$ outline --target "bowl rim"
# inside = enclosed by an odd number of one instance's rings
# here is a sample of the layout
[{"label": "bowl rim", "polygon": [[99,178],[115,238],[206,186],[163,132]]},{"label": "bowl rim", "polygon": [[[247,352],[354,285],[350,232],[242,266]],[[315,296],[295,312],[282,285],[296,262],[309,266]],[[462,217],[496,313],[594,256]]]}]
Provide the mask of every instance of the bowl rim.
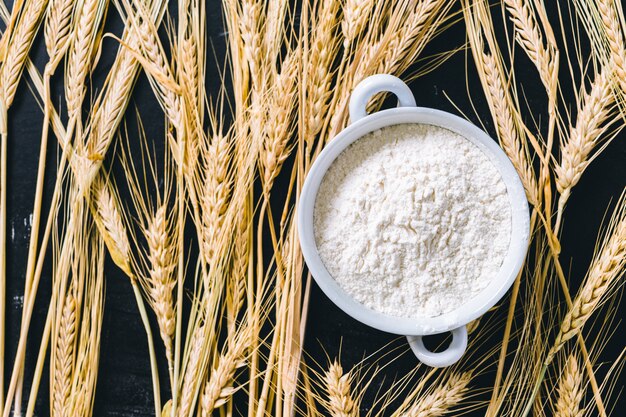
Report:
[{"label": "bowl rim", "polygon": [[[353,123],[337,135],[323,150],[313,164],[305,180],[298,205],[297,221],[301,248],[309,271],[323,292],[341,309],[353,318],[374,328],[394,334],[418,336],[440,333],[460,327],[479,317],[496,304],[506,293],[513,283],[525,260],[529,237],[529,208],[523,185],[513,165],[504,152],[488,134],[470,122],[453,114],[434,109],[421,107],[398,107],[371,114]],[[390,316],[369,308],[357,301],[340,287],[327,270],[318,252],[314,234],[314,208],[318,191],[327,170],[342,151],[368,133],[385,127],[409,123],[433,125],[455,132],[473,143],[486,154],[500,173],[506,186],[511,206],[512,233],[508,251],[499,272],[489,285],[474,297],[452,311],[436,317],[411,318]]]}]

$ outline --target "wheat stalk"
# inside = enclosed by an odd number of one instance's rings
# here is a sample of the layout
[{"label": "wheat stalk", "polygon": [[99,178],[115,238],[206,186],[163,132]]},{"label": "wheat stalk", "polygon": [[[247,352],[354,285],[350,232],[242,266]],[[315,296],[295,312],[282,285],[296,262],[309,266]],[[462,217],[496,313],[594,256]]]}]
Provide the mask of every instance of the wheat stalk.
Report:
[{"label": "wheat stalk", "polygon": [[557,390],[557,400],[554,406],[554,417],[583,417],[584,411],[580,406],[584,395],[583,376],[578,364],[577,358],[573,354],[568,357],[561,374]]},{"label": "wheat stalk", "polygon": [[353,397],[351,390],[351,372],[345,373],[339,363],[334,361],[324,375],[325,388],[328,400],[328,412],[334,417],[355,417],[359,415],[359,407],[358,403]]},{"label": "wheat stalk", "polygon": [[[6,242],[7,220],[7,164],[8,142],[8,111],[14,99],[24,66],[28,58],[28,52],[34,40],[38,27],[46,8],[46,0],[30,1],[25,4],[18,2],[14,5],[14,13],[6,31],[3,35],[1,50],[2,57],[0,68],[0,191],[0,357],[5,358],[5,313],[6,291]],[[0,402],[4,403],[4,361],[0,361]],[[5,404],[0,410],[4,415],[8,413],[9,404]],[[21,403],[15,406],[17,413],[21,412]],[[21,398],[21,378],[17,393]],[[22,362],[18,360],[16,362],[21,370]],[[30,295],[25,291],[25,300]],[[25,286],[28,290],[28,280]]]}]

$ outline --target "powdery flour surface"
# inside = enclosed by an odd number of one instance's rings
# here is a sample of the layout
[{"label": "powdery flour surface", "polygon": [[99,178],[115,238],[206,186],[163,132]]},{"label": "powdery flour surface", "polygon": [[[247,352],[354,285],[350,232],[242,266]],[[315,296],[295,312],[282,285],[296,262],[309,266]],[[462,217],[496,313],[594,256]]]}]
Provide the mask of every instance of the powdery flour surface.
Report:
[{"label": "powdery flour surface", "polygon": [[388,127],[371,133],[356,141],[340,154],[325,175],[316,200],[314,219],[317,248],[328,271],[344,290],[364,305],[385,314],[398,317],[433,317],[449,312],[478,294],[497,274],[508,249],[511,231],[511,210],[505,185],[499,173],[484,153],[467,139],[446,129],[427,125],[407,124]]}]

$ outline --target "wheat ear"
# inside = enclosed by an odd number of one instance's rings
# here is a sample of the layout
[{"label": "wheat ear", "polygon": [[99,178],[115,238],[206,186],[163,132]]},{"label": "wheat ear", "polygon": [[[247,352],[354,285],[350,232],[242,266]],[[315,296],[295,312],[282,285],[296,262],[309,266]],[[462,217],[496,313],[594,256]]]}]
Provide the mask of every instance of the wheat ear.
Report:
[{"label": "wheat ear", "polygon": [[336,361],[331,364],[329,368],[325,373],[324,378],[325,388],[328,399],[328,412],[334,417],[355,417],[359,415],[359,407],[358,403],[354,398],[351,391],[351,376],[350,372],[344,374],[343,367]]},{"label": "wheat ear", "polygon": [[598,0],[597,5],[598,11],[603,24],[604,29],[610,52],[610,61],[613,65],[609,66],[614,70],[617,81],[623,94],[626,94],[626,50],[624,46],[624,34],[621,29],[620,22],[612,0]]},{"label": "wheat ear", "polygon": [[537,181],[531,165],[528,160],[528,152],[525,144],[520,137],[510,104],[510,98],[506,92],[495,58],[491,55],[487,53],[482,53],[482,60],[485,78],[484,81],[490,104],[492,108],[491,112],[496,124],[498,136],[503,149],[513,164],[519,174],[525,189],[529,202],[534,205],[538,205],[538,190]]},{"label": "wheat ear", "polygon": [[232,157],[232,148],[230,135],[216,132],[211,139],[201,157],[202,183],[198,188],[202,215],[202,236],[203,254],[207,265],[215,265],[219,254],[217,242],[221,239],[226,212],[230,200],[232,188],[232,180],[229,169]]},{"label": "wheat ear", "polygon": [[514,25],[516,34],[516,39],[522,47],[539,71],[542,81],[549,91],[559,66],[554,64],[555,54],[554,49],[550,46],[544,46],[543,36],[542,35],[529,3],[522,0],[505,0],[506,7],[511,15],[511,19]]},{"label": "wheat ear", "polygon": [[604,125],[613,113],[615,98],[612,90],[611,77],[604,68],[597,76],[593,83],[589,92],[584,94],[581,100],[582,104],[579,109],[575,125],[571,127],[568,136],[561,145],[561,160],[555,167],[557,189],[561,195],[559,202],[559,213],[570,195],[572,189],[578,182],[592,158],[593,151],[603,139],[603,134],[606,129]]},{"label": "wheat ear", "polygon": [[22,72],[24,65],[38,28],[39,23],[43,16],[46,9],[47,0],[34,0],[32,1],[26,1],[18,22],[11,37],[5,59],[2,65],[0,77],[2,92],[2,98],[4,106],[8,109],[12,104]]},{"label": "wheat ear", "polygon": [[247,65],[251,75],[251,79],[255,89],[260,90],[263,77],[261,74],[262,64],[261,59],[263,55],[261,37],[259,24],[261,15],[262,3],[257,0],[246,0],[241,3],[241,8],[239,16],[239,28],[243,49],[243,58]]},{"label": "wheat ear", "polygon": [[562,370],[557,390],[557,400],[554,406],[554,417],[583,417],[585,411],[580,407],[584,394],[583,375],[579,367],[578,361],[574,355],[570,355],[567,360]]},{"label": "wheat ear", "polygon": [[381,43],[383,50],[380,58],[380,62],[376,72],[387,73],[402,73],[407,67],[409,62],[413,62],[432,35],[445,15],[444,11],[450,7],[450,3],[445,0],[422,0],[406,17],[401,23],[396,32],[391,34],[387,41]]},{"label": "wheat ear", "polygon": [[334,72],[332,68],[335,57],[335,53],[339,45],[339,37],[337,32],[336,23],[340,2],[332,0],[324,0],[319,7],[318,20],[314,26],[308,58],[307,67],[303,69],[306,73],[303,81],[306,89],[304,112],[303,134],[308,146],[312,146],[316,136],[322,129],[332,92],[331,85]]},{"label": "wheat ear", "polygon": [[290,152],[289,141],[293,132],[292,115],[295,107],[294,103],[297,89],[297,61],[294,54],[290,53],[284,62],[281,71],[276,80],[274,89],[270,93],[267,121],[265,123],[266,132],[264,136],[264,142],[260,157],[263,169],[263,184],[265,192],[269,192],[277,175],[280,171],[283,163],[287,158]]},{"label": "wheat ear", "polygon": [[376,2],[373,0],[347,0],[343,7],[343,19],[341,23],[342,32],[344,37],[343,44],[344,48],[348,49],[355,39],[361,34],[364,29]]},{"label": "wheat ear", "polygon": [[565,316],[560,327],[560,331],[556,338],[553,346],[546,359],[546,364],[550,363],[556,354],[568,340],[577,335],[609,291],[616,284],[616,280],[623,274],[626,261],[626,193],[624,193],[620,199],[611,220],[603,242],[593,259],[585,281],[574,300],[573,304]]},{"label": "wheat ear", "polygon": [[69,118],[80,122],[81,115],[80,110],[85,97],[86,91],[85,81],[90,69],[93,52],[97,38],[98,28],[104,14],[107,0],[85,0],[80,9],[76,11],[74,34],[69,54],[65,84],[65,94],[68,110]]},{"label": "wheat ear", "polygon": [[48,11],[44,26],[44,36],[46,48],[51,61],[54,63],[62,56],[69,39],[71,30],[71,23],[72,13],[75,2],[71,0],[50,0],[48,6]]},{"label": "wheat ear", "polygon": [[468,386],[471,379],[471,374],[467,372],[460,374],[456,373],[451,375],[446,381],[435,388],[431,393],[420,399],[408,410],[399,416],[403,417],[439,417],[449,412],[451,408],[459,404],[464,398],[468,390]]},{"label": "wheat ear", "polygon": [[182,381],[182,386],[180,390],[180,403],[178,411],[178,415],[182,417],[191,415],[196,398],[197,393],[200,385],[199,380],[202,370],[207,348],[206,339],[206,332],[204,326],[200,326],[193,330],[195,331],[190,341],[190,349],[187,360]]},{"label": "wheat ear", "polygon": [[173,360],[173,352],[172,339],[175,328],[175,316],[173,296],[173,291],[175,284],[173,273],[175,268],[175,249],[171,223],[167,215],[167,206],[162,204],[157,210],[153,217],[148,220],[146,229],[144,233],[148,244],[149,276],[149,290],[154,310],[156,314],[161,336],[165,346],[167,360],[172,372]]},{"label": "wheat ear", "polygon": [[244,330],[239,330],[237,335],[232,342],[227,344],[228,350],[216,359],[217,363],[213,368],[205,385],[203,390],[200,404],[202,417],[207,417],[211,416],[213,411],[226,403],[237,389],[233,386],[235,373],[238,369],[245,365],[246,361],[246,353],[248,348],[249,332],[249,327],[242,325]]},{"label": "wheat ear", "polygon": [[77,332],[76,309],[76,300],[71,288],[65,298],[53,356],[54,369],[53,373],[54,377],[52,386],[51,401],[51,415],[61,417],[66,415],[66,410],[69,405],[72,381],[71,382],[74,363],[76,332]]},{"label": "wheat ear", "polygon": [[108,183],[103,179],[99,177],[94,183],[92,192],[93,194],[93,207],[92,211],[100,232],[110,253],[111,257],[118,267],[124,271],[130,278],[135,276],[131,267],[131,249],[127,231],[126,223],[119,209],[119,205],[117,197],[111,190]]}]

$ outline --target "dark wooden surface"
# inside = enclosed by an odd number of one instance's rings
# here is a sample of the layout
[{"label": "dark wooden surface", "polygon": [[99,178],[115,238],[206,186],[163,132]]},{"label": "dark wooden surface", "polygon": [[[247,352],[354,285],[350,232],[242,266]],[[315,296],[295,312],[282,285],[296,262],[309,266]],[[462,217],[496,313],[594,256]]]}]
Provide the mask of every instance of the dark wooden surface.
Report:
[{"label": "dark wooden surface", "polygon": [[[95,411],[95,416],[150,416],[153,410],[150,371],[145,336],[129,283],[120,271],[108,264],[106,289],[107,293],[101,352],[101,361]],[[11,366],[16,345],[22,304],[23,280],[30,231],[29,218],[32,209],[42,116],[41,110],[23,81],[9,116],[9,159],[8,264],[7,351],[6,364]],[[575,191],[566,212],[566,222],[563,234],[563,260],[575,289],[588,266],[602,218],[611,200],[617,197],[626,184],[626,139],[622,133],[590,167]],[[344,365],[349,366],[389,344],[404,352],[406,347],[401,338],[374,330],[353,320],[338,309],[313,285],[305,346],[309,363],[327,363],[327,358],[340,354]],[[482,93],[475,77],[471,57],[461,50],[433,72],[410,83],[419,105],[436,108],[458,114],[457,106],[471,120],[493,134],[493,125]],[[219,71],[213,59],[213,50],[218,64],[225,62],[225,38],[219,1],[208,1],[208,15],[210,44],[207,86],[216,95],[220,85]],[[139,109],[149,137],[162,139],[163,131],[162,113],[154,99],[146,79],[142,76],[137,85],[131,106]],[[38,340],[42,330],[50,292],[50,270],[46,269],[39,292],[31,333],[32,340]],[[540,107],[534,114],[540,113],[544,96],[531,65],[519,65],[518,78],[529,82],[523,93],[530,104]],[[465,41],[464,27],[458,24],[438,37],[427,50],[427,54],[448,50],[462,46]],[[382,373],[387,381],[416,367],[417,361],[412,355],[405,352]],[[95,83],[101,82],[112,59],[115,46],[113,39],[106,39],[102,59],[94,75]],[[600,359],[611,362],[624,347],[624,338],[618,334],[607,347]],[[41,69],[46,61],[41,35],[31,55]],[[47,415],[47,381],[43,381],[38,406],[38,415]],[[107,29],[120,34],[121,23],[112,9],[108,16]],[[37,352],[32,344],[27,353],[27,380],[29,382]],[[494,374],[478,376],[473,385],[489,386]],[[504,313],[504,308],[484,319],[488,323]],[[50,151],[49,166],[54,166],[56,155]],[[379,377],[370,391],[375,392],[377,385],[385,386]],[[46,184],[50,190],[54,178],[51,171]],[[57,81],[55,97],[63,97]],[[481,351],[469,352],[474,356],[480,356]],[[624,401],[617,404],[617,410],[624,406]],[[373,397],[366,396],[365,404]],[[492,337],[500,337],[498,331]]]}]

